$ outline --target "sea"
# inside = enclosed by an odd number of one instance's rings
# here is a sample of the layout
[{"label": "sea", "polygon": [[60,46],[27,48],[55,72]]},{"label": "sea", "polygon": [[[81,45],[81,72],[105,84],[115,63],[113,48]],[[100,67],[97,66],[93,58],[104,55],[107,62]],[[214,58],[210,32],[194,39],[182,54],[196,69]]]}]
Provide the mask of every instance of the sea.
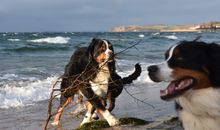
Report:
[{"label": "sea", "polygon": [[[87,47],[93,38],[100,38],[109,40],[113,45],[115,53],[120,52],[116,57],[117,73],[123,77],[128,75],[134,71],[134,66],[136,63],[140,63],[142,67],[142,73],[140,77],[130,85],[126,85],[122,94],[116,99],[116,107],[113,111],[113,114],[119,117],[136,117],[151,121],[177,115],[176,114],[172,101],[168,102],[162,101],[159,97],[159,90],[165,88],[168,83],[155,83],[149,79],[147,69],[147,67],[151,64],[163,61],[165,51],[175,44],[183,40],[189,41],[201,36],[200,41],[220,43],[220,32],[163,32],[127,32],[123,33],[107,32],[35,32],[31,33],[7,32],[2,32],[0,35],[0,129],[8,130],[41,129],[47,117],[47,105],[53,85],[56,81],[64,72],[64,68],[73,53],[78,47]],[[79,123],[82,118],[77,118],[67,113],[61,119],[64,129],[78,127]],[[74,111],[74,105],[69,107],[69,111]],[[53,108],[54,112],[57,107],[56,105]],[[55,87],[59,89],[59,84]],[[59,98],[56,98],[57,102],[59,102]],[[66,121],[67,119],[72,121]]]}]

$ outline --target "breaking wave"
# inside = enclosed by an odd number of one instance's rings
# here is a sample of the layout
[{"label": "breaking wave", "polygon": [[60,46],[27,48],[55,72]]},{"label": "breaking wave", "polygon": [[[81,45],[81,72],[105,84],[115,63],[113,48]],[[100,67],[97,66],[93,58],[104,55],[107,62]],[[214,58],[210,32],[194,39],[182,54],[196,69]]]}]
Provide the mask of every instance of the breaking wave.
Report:
[{"label": "breaking wave", "polygon": [[164,36],[165,38],[173,40],[177,40],[178,38],[178,37],[174,35],[170,35],[168,36]]},{"label": "breaking wave", "polygon": [[69,42],[70,38],[68,37],[57,36],[55,37],[49,37],[37,39],[30,40],[26,40],[29,42],[40,43],[45,43],[60,44],[65,44]]},{"label": "breaking wave", "polygon": [[137,35],[141,38],[146,37],[144,36],[146,35],[142,34]]},{"label": "breaking wave", "polygon": [[151,36],[153,36],[152,39],[166,39],[173,40],[177,40],[180,39],[176,36],[174,35],[170,35],[164,36],[159,34],[161,33],[156,33]]},{"label": "breaking wave", "polygon": [[9,41],[15,42],[20,41],[20,39],[6,39]]},{"label": "breaking wave", "polygon": [[[20,80],[16,81],[17,77],[19,77],[18,75],[12,74],[6,74],[1,78],[0,87],[0,108],[6,109],[12,107],[16,107],[30,105],[34,103],[35,102],[45,100],[49,98],[49,95],[51,91],[51,85],[55,82],[58,77],[55,76],[46,78],[47,79],[39,80],[34,79],[36,78],[31,78],[27,80],[29,81],[24,80]],[[11,80],[10,82],[5,81],[4,79]]]}]

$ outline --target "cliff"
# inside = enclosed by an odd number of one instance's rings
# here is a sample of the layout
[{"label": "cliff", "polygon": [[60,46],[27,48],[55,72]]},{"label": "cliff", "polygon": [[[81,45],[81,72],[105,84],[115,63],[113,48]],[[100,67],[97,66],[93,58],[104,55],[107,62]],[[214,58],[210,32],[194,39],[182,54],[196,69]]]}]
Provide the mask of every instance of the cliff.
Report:
[{"label": "cliff", "polygon": [[200,31],[215,30],[220,29],[220,22],[209,22],[200,24],[186,25],[162,25],[164,24],[158,25],[149,25],[139,26],[139,25],[123,26],[114,27],[109,31],[114,32],[193,32]]}]

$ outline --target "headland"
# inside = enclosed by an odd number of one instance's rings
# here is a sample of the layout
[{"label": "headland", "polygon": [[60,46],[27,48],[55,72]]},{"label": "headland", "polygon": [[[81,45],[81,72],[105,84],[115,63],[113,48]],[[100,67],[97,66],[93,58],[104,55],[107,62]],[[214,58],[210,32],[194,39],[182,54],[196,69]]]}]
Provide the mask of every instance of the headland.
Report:
[{"label": "headland", "polygon": [[215,22],[211,21],[213,22],[209,22],[198,24],[194,24],[176,25],[167,25],[163,24],[153,25],[145,25],[141,26],[139,25],[121,26],[114,27],[109,31],[114,32],[192,32],[209,31],[220,30],[220,22],[214,21]]}]

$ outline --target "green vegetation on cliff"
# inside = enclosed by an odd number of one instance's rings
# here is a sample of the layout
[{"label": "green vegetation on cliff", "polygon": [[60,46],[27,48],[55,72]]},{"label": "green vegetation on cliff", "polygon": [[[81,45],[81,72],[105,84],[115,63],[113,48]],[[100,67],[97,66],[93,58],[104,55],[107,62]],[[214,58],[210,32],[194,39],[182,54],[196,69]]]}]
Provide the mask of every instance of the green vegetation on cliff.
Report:
[{"label": "green vegetation on cliff", "polygon": [[137,26],[139,25],[123,26],[115,27],[110,30],[113,32],[146,32],[144,31],[153,32],[193,32],[198,31],[215,30],[220,29],[220,22],[208,22],[206,23],[199,24],[185,25],[162,25],[164,24],[158,25],[151,25]]}]

